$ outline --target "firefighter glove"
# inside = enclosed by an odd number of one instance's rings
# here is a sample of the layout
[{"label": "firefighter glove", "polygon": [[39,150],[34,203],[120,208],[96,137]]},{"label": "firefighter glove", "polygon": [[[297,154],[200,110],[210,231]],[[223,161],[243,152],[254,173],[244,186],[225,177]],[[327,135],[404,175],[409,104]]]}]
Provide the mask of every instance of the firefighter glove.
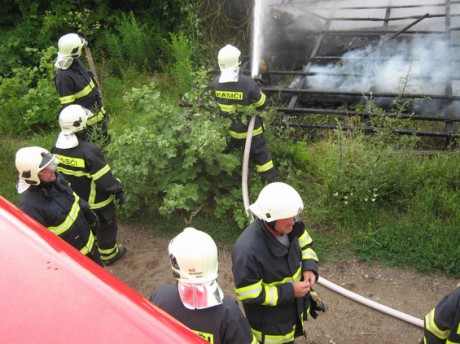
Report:
[{"label": "firefighter glove", "polygon": [[115,194],[115,198],[120,206],[124,205],[126,202],[126,198],[124,190],[124,187],[122,186],[119,191]]},{"label": "firefighter glove", "polygon": [[318,312],[325,312],[326,308],[320,296],[315,290],[311,289],[309,294],[310,302],[310,310],[309,312],[311,316],[315,319],[317,318],[318,314]]}]

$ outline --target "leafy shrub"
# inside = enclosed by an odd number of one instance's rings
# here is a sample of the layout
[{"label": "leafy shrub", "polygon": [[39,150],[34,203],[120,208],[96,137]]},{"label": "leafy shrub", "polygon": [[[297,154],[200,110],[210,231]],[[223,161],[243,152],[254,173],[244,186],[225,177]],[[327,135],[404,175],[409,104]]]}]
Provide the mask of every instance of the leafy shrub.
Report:
[{"label": "leafy shrub", "polygon": [[[0,90],[0,105],[2,108],[0,115],[0,133],[23,134],[56,127],[60,106],[59,99],[54,87],[54,70],[53,64],[56,52],[55,48],[51,47],[41,52],[42,56],[38,67],[26,67],[18,68],[13,71],[13,76],[1,79]],[[36,49],[31,49],[33,54],[40,54]]]},{"label": "leafy shrub", "polygon": [[133,88],[124,98],[128,108],[144,120],[116,137],[114,141],[109,147],[109,153],[113,161],[113,168],[119,178],[125,183],[129,201],[126,205],[125,210],[127,216],[142,214],[169,214],[179,211],[186,220],[202,208],[209,209],[213,203],[213,199],[239,184],[239,180],[235,180],[235,173],[240,163],[237,155],[224,153],[226,146],[226,129],[229,124],[219,117],[208,120],[207,114],[201,113],[190,115],[186,109],[166,104],[159,91],[155,90],[155,84],[151,83],[139,89]]}]

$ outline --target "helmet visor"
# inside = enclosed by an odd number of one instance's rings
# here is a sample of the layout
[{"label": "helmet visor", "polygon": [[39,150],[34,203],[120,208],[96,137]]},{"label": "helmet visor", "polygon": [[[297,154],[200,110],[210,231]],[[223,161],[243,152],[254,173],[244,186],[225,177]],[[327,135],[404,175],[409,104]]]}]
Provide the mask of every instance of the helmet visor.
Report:
[{"label": "helmet visor", "polygon": [[223,296],[223,292],[217,282],[218,281],[213,281],[209,283],[197,284],[186,283],[179,280],[178,284],[178,288],[182,303],[186,308],[191,309],[204,309],[208,308],[222,304],[224,295]]},{"label": "helmet visor", "polygon": [[60,69],[68,69],[72,63],[74,59],[68,56],[65,56],[58,53],[58,56],[54,66]]},{"label": "helmet visor", "polygon": [[50,153],[43,152],[41,153],[42,159],[42,160],[39,166],[39,169],[40,171],[48,167],[54,167],[58,165],[59,161],[56,157],[56,156]]}]

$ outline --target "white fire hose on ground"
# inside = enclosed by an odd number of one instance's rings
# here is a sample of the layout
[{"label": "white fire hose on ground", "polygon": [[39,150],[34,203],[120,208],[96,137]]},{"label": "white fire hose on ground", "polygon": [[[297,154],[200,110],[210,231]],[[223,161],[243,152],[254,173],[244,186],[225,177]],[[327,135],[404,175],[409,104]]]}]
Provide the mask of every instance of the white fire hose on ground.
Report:
[{"label": "white fire hose on ground", "polygon": [[[348,290],[333,283],[322,277],[319,277],[317,283],[339,294],[366,306],[384,313],[391,316],[409,323],[424,329],[424,324],[423,320],[417,318],[373,301]],[[243,202],[246,213],[249,214],[248,179],[248,170],[250,150],[252,139],[252,134],[255,120],[255,116],[252,116],[248,126],[248,128],[243,158],[242,175],[242,182]]]}]

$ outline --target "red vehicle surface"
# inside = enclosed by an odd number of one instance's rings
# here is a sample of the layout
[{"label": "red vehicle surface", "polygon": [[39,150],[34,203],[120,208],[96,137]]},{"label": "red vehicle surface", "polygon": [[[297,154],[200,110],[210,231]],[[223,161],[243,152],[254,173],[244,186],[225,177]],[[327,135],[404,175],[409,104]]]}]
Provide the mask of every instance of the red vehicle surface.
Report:
[{"label": "red vehicle surface", "polygon": [[208,343],[179,322],[152,304],[141,295],[60,239],[0,195],[0,343],[7,343],[161,343]]}]

